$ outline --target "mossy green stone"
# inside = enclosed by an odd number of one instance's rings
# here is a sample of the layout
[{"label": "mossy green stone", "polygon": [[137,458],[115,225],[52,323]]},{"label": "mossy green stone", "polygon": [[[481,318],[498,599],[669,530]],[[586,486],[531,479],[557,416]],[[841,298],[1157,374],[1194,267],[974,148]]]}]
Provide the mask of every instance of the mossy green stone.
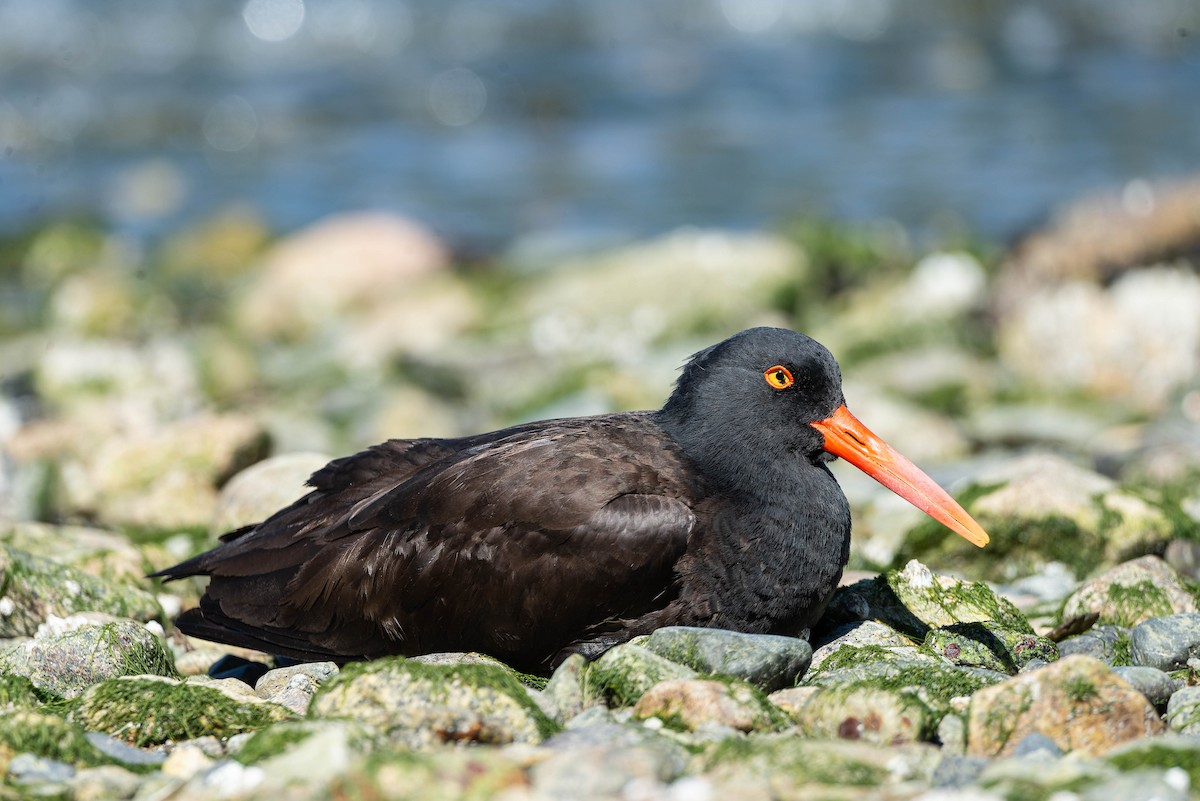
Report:
[{"label": "mossy green stone", "polygon": [[613,707],[633,705],[646,691],[659,682],[668,680],[697,678],[699,674],[690,668],[658,655],[644,647],[631,642],[615,646],[590,665],[584,677],[585,692],[601,692]]},{"label": "mossy green stone", "polygon": [[28,710],[19,710],[0,716],[0,745],[16,753],[26,752],[44,758],[67,763],[79,768],[110,764],[121,764],[103,753],[87,739],[87,733],[83,727],[53,714]]},{"label": "mossy green stone", "polygon": [[50,698],[49,694],[41,691],[25,676],[6,673],[0,673],[0,709],[27,708],[34,708]]},{"label": "mossy green stone", "polygon": [[924,645],[932,652],[959,666],[978,667],[1013,674],[1034,658],[1049,662],[1058,658],[1058,650],[1054,643],[1042,637],[1022,631],[1014,631],[988,622],[956,624],[931,630],[927,636]]},{"label": "mossy green stone", "polygon": [[1104,757],[1107,763],[1122,771],[1133,771],[1151,768],[1180,768],[1188,774],[1192,788],[1200,787],[1200,737],[1174,734],[1170,733],[1162,736],[1134,741],[1113,750]]},{"label": "mossy green stone", "polygon": [[283,707],[265,702],[240,701],[214,687],[162,679],[137,677],[113,679],[99,683],[71,703],[69,718],[91,730],[102,731],[138,746],[154,745],[204,736],[227,737],[237,733],[255,731],[276,722],[293,719],[295,715]]},{"label": "mossy green stone", "polygon": [[[929,778],[940,757],[936,748],[923,744],[886,747],[859,741],[804,739],[791,734],[769,734],[740,738],[728,738],[710,748],[697,759],[718,786],[727,781],[732,787],[743,777],[769,777],[770,782],[791,786],[813,784],[840,787],[878,787],[909,778]],[[810,797],[786,792],[782,797]]]},{"label": "mossy green stone", "polygon": [[415,744],[424,743],[423,733],[434,739],[539,742],[559,728],[538,706],[516,675],[508,668],[485,664],[425,664],[399,656],[348,665],[321,686],[308,709],[309,718],[352,718],[398,734]]},{"label": "mossy green stone", "polygon": [[14,613],[0,617],[0,638],[33,636],[50,615],[65,617],[77,612],[96,611],[144,622],[165,619],[161,607],[151,593],[131,585],[109,581],[41,557],[37,557],[0,543],[0,595],[12,600]]}]

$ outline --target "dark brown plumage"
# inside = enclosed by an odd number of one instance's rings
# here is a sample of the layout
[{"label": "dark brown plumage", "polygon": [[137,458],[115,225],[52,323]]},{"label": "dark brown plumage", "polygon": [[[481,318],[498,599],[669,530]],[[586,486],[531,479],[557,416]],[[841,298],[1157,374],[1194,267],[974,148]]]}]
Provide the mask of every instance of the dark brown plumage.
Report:
[{"label": "dark brown plumage", "polygon": [[[200,574],[212,576],[200,606],[181,615],[176,625],[188,634],[308,660],[354,660],[387,655],[469,650],[487,652],[524,671],[545,671],[570,650],[594,656],[616,643],[665,625],[713,626],[752,632],[804,633],[822,613],[847,561],[850,529],[849,506],[826,466],[831,451],[861,462],[853,443],[873,435],[864,428],[840,446],[832,423],[844,410],[838,367],[828,351],[804,335],[778,329],[751,329],[693,356],[663,410],[537,422],[461,439],[393,440],[331,463],[311,477],[312,492],[259,524],[228,533],[217,548],[157,574],[171,579]],[[948,497],[913,485],[907,472],[898,491],[975,541],[983,534]],[[865,468],[893,487],[870,463]]]}]

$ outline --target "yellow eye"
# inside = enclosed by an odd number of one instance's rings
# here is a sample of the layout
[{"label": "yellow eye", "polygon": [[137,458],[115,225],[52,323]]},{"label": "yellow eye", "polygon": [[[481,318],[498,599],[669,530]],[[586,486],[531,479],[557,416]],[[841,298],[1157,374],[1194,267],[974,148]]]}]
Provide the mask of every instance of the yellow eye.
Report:
[{"label": "yellow eye", "polygon": [[764,373],[764,377],[767,383],[773,388],[777,390],[782,390],[791,387],[794,383],[794,379],[792,373],[785,367],[781,365],[777,365],[767,369]]}]

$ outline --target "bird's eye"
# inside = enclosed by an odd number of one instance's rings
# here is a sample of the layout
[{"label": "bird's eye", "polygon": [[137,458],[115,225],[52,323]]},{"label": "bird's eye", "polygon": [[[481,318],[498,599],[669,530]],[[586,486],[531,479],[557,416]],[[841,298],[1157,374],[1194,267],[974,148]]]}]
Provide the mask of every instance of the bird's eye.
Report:
[{"label": "bird's eye", "polygon": [[781,365],[777,365],[767,369],[764,373],[764,377],[767,383],[773,388],[777,390],[782,390],[791,387],[794,383],[794,378],[791,372],[785,367]]}]

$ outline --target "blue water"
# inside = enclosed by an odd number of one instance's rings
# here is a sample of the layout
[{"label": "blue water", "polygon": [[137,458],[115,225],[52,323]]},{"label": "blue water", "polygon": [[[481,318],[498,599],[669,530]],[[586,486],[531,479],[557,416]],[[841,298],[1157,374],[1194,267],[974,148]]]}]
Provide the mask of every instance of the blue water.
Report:
[{"label": "blue water", "polygon": [[1090,0],[1046,4],[952,0],[579,0],[409,0],[266,0],[190,3],[155,0],[12,0],[0,3],[0,230],[9,231],[67,214],[90,215],[119,230],[152,237],[240,202],[286,230],[335,211],[367,207],[393,208],[429,222],[453,240],[491,250],[531,235],[609,242],[687,225],[738,227],[771,225],[801,212],[852,220],[890,218],[919,231],[963,224],[989,237],[1007,238],[1081,192],[1200,172],[1200,1],[1174,0],[1129,4]]}]

